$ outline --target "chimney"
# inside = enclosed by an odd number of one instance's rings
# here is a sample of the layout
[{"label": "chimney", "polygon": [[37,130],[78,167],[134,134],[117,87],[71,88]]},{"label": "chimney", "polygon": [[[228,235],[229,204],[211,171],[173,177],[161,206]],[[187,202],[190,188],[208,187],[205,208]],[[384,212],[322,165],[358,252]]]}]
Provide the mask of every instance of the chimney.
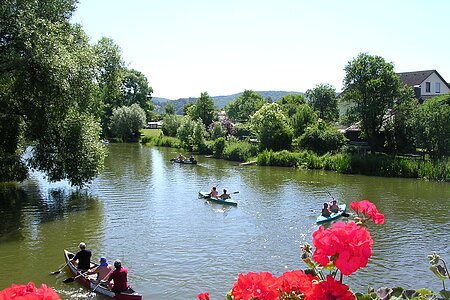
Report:
[{"label": "chimney", "polygon": [[414,85],[413,89],[414,88],[415,97],[418,99],[421,99],[421,86],[419,85]]}]

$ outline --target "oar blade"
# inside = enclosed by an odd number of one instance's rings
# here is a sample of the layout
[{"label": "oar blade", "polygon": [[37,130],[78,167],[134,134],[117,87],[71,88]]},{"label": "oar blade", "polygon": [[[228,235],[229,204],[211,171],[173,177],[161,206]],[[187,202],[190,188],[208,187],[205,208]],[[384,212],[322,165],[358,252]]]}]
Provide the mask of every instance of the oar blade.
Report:
[{"label": "oar blade", "polygon": [[52,275],[55,275],[60,273],[62,271],[59,270],[57,271],[51,272]]},{"label": "oar blade", "polygon": [[65,283],[70,283],[74,281],[75,280],[74,277],[69,277],[71,278],[66,278],[66,279],[62,281]]}]

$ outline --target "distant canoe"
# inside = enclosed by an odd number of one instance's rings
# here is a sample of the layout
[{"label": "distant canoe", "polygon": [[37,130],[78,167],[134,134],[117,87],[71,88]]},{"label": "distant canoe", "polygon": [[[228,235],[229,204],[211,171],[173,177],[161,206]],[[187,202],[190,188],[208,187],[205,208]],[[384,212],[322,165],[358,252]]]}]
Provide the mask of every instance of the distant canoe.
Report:
[{"label": "distant canoe", "polygon": [[319,224],[325,223],[337,219],[342,216],[345,212],[346,208],[346,204],[340,204],[338,206],[340,210],[339,212],[335,213],[330,213],[332,214],[328,217],[325,217],[321,215],[318,217],[317,218],[316,223]]},{"label": "distant canoe", "polygon": [[172,162],[183,164],[197,164],[197,161],[196,160],[192,160],[194,161],[187,160],[171,159]]},{"label": "distant canoe", "polygon": [[222,204],[227,205],[237,206],[237,202],[231,201],[231,199],[226,199],[226,200],[218,198],[212,197],[209,196],[207,192],[204,192],[200,191],[199,193],[199,197],[209,201]]}]

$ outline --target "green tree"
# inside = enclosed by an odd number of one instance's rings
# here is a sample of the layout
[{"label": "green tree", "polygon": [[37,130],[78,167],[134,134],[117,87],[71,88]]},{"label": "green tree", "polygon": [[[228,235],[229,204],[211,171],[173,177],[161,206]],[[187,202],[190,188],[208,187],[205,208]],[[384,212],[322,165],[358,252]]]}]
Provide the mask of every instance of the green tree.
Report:
[{"label": "green tree", "polygon": [[201,119],[195,121],[186,115],[182,120],[182,121],[177,131],[177,136],[180,140],[185,148],[190,150],[201,149],[205,146],[205,141],[204,137],[206,133],[205,127]]},{"label": "green tree", "polygon": [[319,84],[315,88],[306,90],[306,96],[308,99],[308,103],[311,107],[317,111],[319,118],[332,122],[337,120],[339,116],[338,105],[338,101],[336,95],[336,91],[334,87],[328,84]]},{"label": "green tree", "polygon": [[245,90],[243,94],[234,101],[227,104],[224,108],[229,118],[234,121],[244,123],[248,121],[252,115],[262,107],[266,103],[262,97],[262,96],[253,91],[249,90]]},{"label": "green tree", "polygon": [[50,129],[46,131],[44,136],[38,140],[33,148],[33,154],[30,160],[30,165],[36,169],[46,173],[49,181],[57,181],[63,178],[68,178],[73,185],[82,186],[96,176],[103,167],[103,162],[106,155],[105,149],[99,139],[101,131],[101,126],[92,115],[82,113],[81,115],[77,110],[72,109],[62,123],[57,124],[53,123]]},{"label": "green tree", "polygon": [[123,106],[118,108],[114,108],[110,123],[111,131],[114,136],[122,138],[123,141],[126,141],[130,139],[135,139],[139,137],[139,131],[145,126],[146,122],[146,115],[144,110],[136,103],[129,106]]},{"label": "green tree", "polygon": [[317,115],[313,108],[306,104],[301,104],[296,109],[296,113],[289,119],[289,123],[293,129],[294,137],[298,137],[302,135],[308,126],[314,125],[318,120]]},{"label": "green tree", "polygon": [[165,107],[165,113],[169,115],[175,115],[176,113],[176,109],[174,104],[170,103],[168,103]]},{"label": "green tree", "polygon": [[[94,101],[96,86],[97,58],[94,51],[81,27],[70,23],[77,1],[73,0],[53,0],[31,1],[3,0],[0,6],[0,142],[1,181],[22,180],[27,176],[27,165],[21,158],[26,144],[33,143],[35,147],[29,162],[33,167],[46,173],[52,181],[67,179],[74,185],[82,185],[92,179],[102,167],[104,155],[100,142],[99,132],[95,130],[97,122],[87,113],[94,111],[99,102]],[[78,155],[75,160],[71,155]],[[92,126],[91,131],[86,125]]]},{"label": "green tree", "polygon": [[189,111],[188,115],[192,118],[190,119],[196,120],[200,118],[205,126],[209,126],[213,121],[215,117],[214,110],[215,112],[215,107],[213,99],[209,96],[207,92],[203,92],[196,102]]},{"label": "green tree", "polygon": [[438,157],[446,155],[450,155],[450,95],[449,94],[427,100],[418,108],[415,127],[416,132],[417,132],[418,146],[425,150],[433,156]]},{"label": "green tree", "polygon": [[319,121],[312,126],[307,128],[304,133],[299,139],[298,143],[300,147],[306,149],[311,150],[319,154],[324,154],[331,151],[338,151],[344,146],[347,141],[343,134],[344,133],[339,132],[336,128],[332,127],[323,121]]},{"label": "green tree", "polygon": [[154,105],[151,99],[151,94],[153,90],[149,85],[148,81],[145,75],[138,71],[133,69],[129,70],[125,70],[125,74],[121,85],[123,100],[121,103],[121,106],[125,105],[130,106],[135,103],[139,104],[140,107],[145,111],[147,120],[150,120],[152,111],[154,110]]},{"label": "green tree", "polygon": [[173,114],[166,114],[163,119],[162,126],[161,128],[164,135],[169,136],[175,137],[177,135],[177,131],[181,124],[182,120],[182,116],[180,116]]},{"label": "green tree", "polygon": [[98,73],[98,98],[101,106],[98,113],[100,115],[103,129],[105,134],[108,132],[108,124],[114,108],[117,108],[125,105],[124,97],[122,87],[126,71],[125,64],[121,56],[121,52],[120,48],[112,39],[103,37],[94,46],[95,51],[98,61],[97,73]]},{"label": "green tree", "polygon": [[183,115],[189,115],[190,111],[192,110],[195,105],[195,102],[191,102],[193,101],[186,103],[183,107],[182,109],[183,113]]},{"label": "green tree", "polygon": [[352,111],[361,123],[361,130],[373,150],[380,149],[383,144],[382,134],[383,120],[389,109],[393,108],[395,104],[402,101],[402,96],[407,95],[404,91],[405,88],[401,82],[399,76],[395,73],[393,64],[386,62],[381,56],[373,56],[363,53],[352,59],[345,68],[346,75],[344,79],[344,93],[343,100],[349,102],[353,103]]},{"label": "green tree", "polygon": [[306,98],[302,95],[295,94],[291,94],[289,95],[283,96],[278,102],[281,106],[283,110],[286,114],[289,117],[291,117],[298,112],[299,107],[306,104]]},{"label": "green tree", "polygon": [[397,105],[395,109],[391,111],[391,116],[386,120],[384,125],[386,138],[385,145],[386,150],[392,153],[411,153],[416,151],[416,138],[417,128],[415,122],[416,113],[419,104],[415,96],[408,99]]},{"label": "green tree", "polygon": [[262,149],[271,149],[277,151],[290,148],[291,146],[293,134],[286,117],[282,111],[281,107],[276,103],[264,104],[250,119],[250,126],[260,141]]},{"label": "green tree", "polygon": [[211,136],[211,140],[215,140],[226,135],[226,129],[222,126],[221,122],[213,122],[208,128]]}]

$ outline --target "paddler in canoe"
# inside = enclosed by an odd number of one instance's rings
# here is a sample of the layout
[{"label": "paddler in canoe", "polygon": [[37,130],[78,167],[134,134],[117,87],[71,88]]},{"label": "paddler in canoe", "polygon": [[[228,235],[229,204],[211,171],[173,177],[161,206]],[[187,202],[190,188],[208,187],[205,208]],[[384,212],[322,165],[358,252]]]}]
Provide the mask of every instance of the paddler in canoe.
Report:
[{"label": "paddler in canoe", "polygon": [[102,282],[106,282],[108,286],[108,289],[114,292],[121,292],[125,291],[129,288],[128,283],[128,271],[126,268],[122,267],[121,261],[119,260],[115,260],[114,265],[115,270],[110,273],[109,276]]},{"label": "paddler in canoe", "polygon": [[336,200],[332,200],[330,204],[330,205],[329,209],[331,213],[338,213],[339,211],[343,211],[338,207],[337,202]]},{"label": "paddler in canoe", "polygon": [[328,203],[324,203],[323,206],[321,214],[324,217],[330,217],[331,215],[331,211],[330,211]]},{"label": "paddler in canoe", "polygon": [[113,270],[111,265],[109,265],[106,258],[101,256],[100,260],[100,264],[97,266],[91,269],[89,269],[87,273],[88,275],[93,274],[97,274],[97,278],[93,281],[94,283],[99,284],[102,280],[107,278]]},{"label": "paddler in canoe", "polygon": [[218,198],[219,195],[218,194],[217,187],[215,186],[214,185],[211,189],[210,193],[206,194],[207,197]]},{"label": "paddler in canoe", "polygon": [[223,193],[222,194],[218,196],[218,198],[223,200],[230,199],[231,199],[231,194],[227,193],[227,190],[225,189],[223,189]]}]

